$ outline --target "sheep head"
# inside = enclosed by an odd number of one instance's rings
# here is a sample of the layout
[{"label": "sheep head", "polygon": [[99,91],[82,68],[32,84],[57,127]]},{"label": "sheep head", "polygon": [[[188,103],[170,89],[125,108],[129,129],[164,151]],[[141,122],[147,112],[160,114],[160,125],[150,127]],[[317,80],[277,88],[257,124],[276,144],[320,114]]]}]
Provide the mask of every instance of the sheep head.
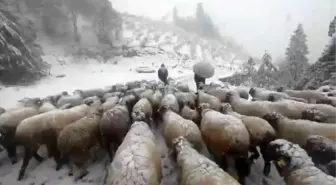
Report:
[{"label": "sheep head", "polygon": [[[325,137],[317,135],[312,135],[308,137],[307,136],[305,145],[303,147],[307,152],[313,159],[314,162],[320,164],[327,164],[330,160],[335,159],[335,153],[336,147],[332,140],[329,139]],[[321,157],[322,153],[324,157]]]},{"label": "sheep head", "polygon": [[233,91],[231,91],[227,93],[225,97],[225,100],[223,101],[230,103],[232,103],[230,102],[234,99],[233,98],[237,97],[241,98],[238,96],[238,93]]},{"label": "sheep head", "polygon": [[319,122],[323,122],[327,120],[327,116],[322,112],[318,110],[313,108],[311,108],[304,110],[302,113],[302,119],[303,119]]},{"label": "sheep head", "polygon": [[281,119],[283,116],[280,114],[276,112],[271,112],[273,113],[269,113],[263,116],[263,119],[269,122],[270,125],[276,130],[277,130],[279,119]]},{"label": "sheep head", "polygon": [[211,107],[209,103],[202,103],[198,106],[197,111],[201,113],[205,110],[210,109],[211,109]]},{"label": "sheep head", "polygon": [[330,97],[334,97],[334,94],[332,93],[328,93],[327,96]]},{"label": "sheep head", "polygon": [[269,94],[268,99],[268,101],[273,102],[277,101],[278,98],[276,94]]},{"label": "sheep head", "polygon": [[233,111],[232,106],[228,103],[222,103],[221,106],[221,112],[225,114],[229,112]]},{"label": "sheep head", "polygon": [[190,142],[185,138],[182,136],[180,136],[178,137],[174,139],[173,138],[172,144],[174,149],[176,153],[178,153],[182,151],[187,148],[191,147],[192,149],[192,146]]},{"label": "sheep head", "polygon": [[254,97],[257,91],[253,86],[251,89],[250,87],[249,94],[253,97]]},{"label": "sheep head", "polygon": [[275,90],[278,92],[283,92],[284,91],[284,87],[282,86],[279,87]]},{"label": "sheep head", "polygon": [[157,112],[161,114],[162,114],[172,109],[171,108],[169,105],[163,105],[161,106],[160,106]]},{"label": "sheep head", "polygon": [[308,155],[305,150],[302,149],[299,145],[295,144],[283,139],[276,139],[270,143],[266,151],[266,155],[275,162],[275,164],[279,172],[282,176],[285,176],[294,171],[300,169],[304,167],[314,167],[314,164],[311,159]]}]

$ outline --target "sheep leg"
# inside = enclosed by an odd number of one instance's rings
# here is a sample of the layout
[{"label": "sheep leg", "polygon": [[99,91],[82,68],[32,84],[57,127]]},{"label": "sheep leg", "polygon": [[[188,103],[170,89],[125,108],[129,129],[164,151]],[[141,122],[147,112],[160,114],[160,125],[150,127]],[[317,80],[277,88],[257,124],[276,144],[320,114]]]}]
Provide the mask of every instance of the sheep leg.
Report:
[{"label": "sheep leg", "polygon": [[40,156],[36,151],[33,156],[34,156],[34,157],[38,162],[42,162],[44,159],[44,158]]},{"label": "sheep leg", "polygon": [[16,164],[17,162],[16,147],[16,146],[17,145],[13,144],[10,146],[3,146],[6,148],[8,156],[11,161],[12,164]]},{"label": "sheep leg", "polygon": [[267,150],[267,146],[269,146],[265,143],[263,144],[261,144],[260,149],[260,151],[264,159],[264,167],[263,172],[265,176],[268,176],[270,174],[271,166],[271,162],[272,158],[271,160],[270,156],[268,156],[266,150]]},{"label": "sheep leg", "polygon": [[101,138],[99,140],[102,147],[103,148],[106,150],[110,161],[111,163],[113,159],[113,155],[112,155],[110,143],[107,141],[109,141],[105,136],[101,136]]},{"label": "sheep leg", "polygon": [[88,174],[88,171],[86,167],[86,163],[88,159],[88,155],[87,151],[82,151],[84,152],[79,155],[77,155],[75,161],[74,159],[74,163],[78,170],[78,173],[75,174],[74,179],[76,181],[80,179],[81,179]]},{"label": "sheep leg", "polygon": [[[19,173],[17,180],[19,181],[22,180],[22,179],[24,176],[25,171],[28,165],[30,160],[36,152],[35,153],[34,150],[33,150],[29,148],[25,147],[24,152],[24,157],[22,165],[20,170]],[[35,152],[36,150],[37,151],[36,149]]]},{"label": "sheep leg", "polygon": [[245,184],[245,179],[250,173],[250,169],[251,165],[250,162],[247,157],[237,157],[239,158],[235,158],[235,169],[236,169],[239,180],[239,183],[243,185]]},{"label": "sheep leg", "polygon": [[251,162],[254,162],[254,160],[258,159],[260,155],[256,147],[252,147],[251,145],[250,149],[249,149],[252,154],[249,159]]}]

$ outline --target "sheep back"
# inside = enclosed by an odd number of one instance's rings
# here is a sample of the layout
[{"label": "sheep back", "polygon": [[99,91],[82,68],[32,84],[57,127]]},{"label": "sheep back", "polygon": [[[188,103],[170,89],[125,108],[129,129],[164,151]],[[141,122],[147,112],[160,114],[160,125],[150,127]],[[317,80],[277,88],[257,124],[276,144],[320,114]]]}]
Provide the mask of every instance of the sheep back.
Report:
[{"label": "sheep back", "polygon": [[130,182],[135,182],[140,185],[158,185],[161,183],[162,175],[160,152],[159,152],[155,143],[155,137],[146,122],[136,122],[132,124],[132,125],[123,142],[119,147],[113,160],[108,170],[107,184],[120,185],[128,184]]},{"label": "sheep back", "polygon": [[211,152],[213,152],[219,156],[226,153],[231,152],[236,154],[240,154],[244,155],[248,150],[250,143],[249,134],[245,126],[240,119],[230,115],[225,115],[213,110],[207,110],[202,112],[201,131],[202,135],[206,145],[210,148]]}]

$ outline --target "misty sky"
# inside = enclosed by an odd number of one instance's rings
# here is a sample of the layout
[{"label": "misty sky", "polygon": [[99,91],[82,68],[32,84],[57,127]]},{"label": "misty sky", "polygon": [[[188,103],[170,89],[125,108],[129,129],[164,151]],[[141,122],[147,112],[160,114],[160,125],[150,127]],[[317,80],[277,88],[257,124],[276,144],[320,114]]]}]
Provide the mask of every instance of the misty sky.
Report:
[{"label": "misty sky", "polygon": [[232,36],[238,42],[244,46],[248,52],[257,57],[262,55],[266,49],[272,55],[274,59],[283,56],[291,35],[299,22],[303,24],[304,31],[306,32],[308,41],[309,55],[310,62],[314,62],[320,55],[329,40],[327,35],[329,23],[336,14],[336,0],[110,0],[114,6],[118,11],[141,15],[155,19],[159,19],[171,11],[175,4],[181,16],[194,14],[197,2],[203,2],[205,10],[212,18],[224,35]]}]

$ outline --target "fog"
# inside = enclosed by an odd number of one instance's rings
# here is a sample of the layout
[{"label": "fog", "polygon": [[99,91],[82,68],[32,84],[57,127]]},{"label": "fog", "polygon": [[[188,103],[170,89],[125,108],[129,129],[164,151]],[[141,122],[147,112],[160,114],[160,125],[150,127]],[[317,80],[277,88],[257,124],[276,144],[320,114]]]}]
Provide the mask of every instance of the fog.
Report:
[{"label": "fog", "polygon": [[274,58],[283,57],[291,35],[296,28],[298,23],[302,23],[304,30],[307,35],[309,53],[308,57],[310,62],[314,62],[320,55],[329,39],[327,35],[329,23],[336,14],[336,0],[222,0],[218,1],[200,0],[111,0],[114,6],[118,11],[141,15],[155,19],[160,19],[165,15],[170,15],[172,8],[176,5],[180,16],[194,15],[196,2],[203,2],[205,9],[225,36],[230,36],[245,47],[252,56],[259,57],[267,50]]}]

